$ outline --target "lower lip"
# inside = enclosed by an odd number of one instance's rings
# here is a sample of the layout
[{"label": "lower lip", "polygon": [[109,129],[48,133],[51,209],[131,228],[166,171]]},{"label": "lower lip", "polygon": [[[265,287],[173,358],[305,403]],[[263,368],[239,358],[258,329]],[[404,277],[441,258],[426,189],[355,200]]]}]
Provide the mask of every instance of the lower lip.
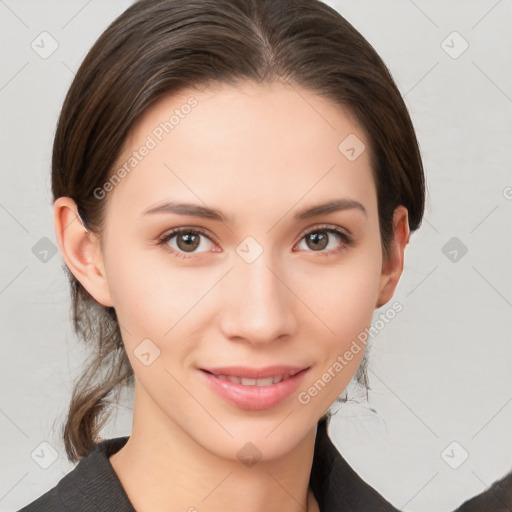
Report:
[{"label": "lower lip", "polygon": [[272,408],[290,396],[297,388],[298,388],[309,368],[299,372],[293,376],[278,383],[267,386],[246,386],[223,379],[217,377],[200,369],[201,374],[203,374],[211,388],[233,405],[239,408],[249,410],[262,410]]}]

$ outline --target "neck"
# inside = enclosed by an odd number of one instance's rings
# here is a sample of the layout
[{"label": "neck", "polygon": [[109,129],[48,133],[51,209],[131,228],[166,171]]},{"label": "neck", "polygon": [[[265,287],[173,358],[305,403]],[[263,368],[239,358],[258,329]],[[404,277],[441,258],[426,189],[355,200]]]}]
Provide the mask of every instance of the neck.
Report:
[{"label": "neck", "polygon": [[139,512],[179,512],[216,511],[275,512],[286,510],[292,512],[313,512],[319,509],[309,485],[316,433],[316,426],[290,451],[282,456],[268,460],[262,459],[255,463],[241,463],[235,451],[232,457],[222,457],[204,448],[182,428],[162,413],[146,396],[141,400],[142,391],[136,387],[133,428],[129,440],[120,451],[110,457],[110,461],[134,508]]}]

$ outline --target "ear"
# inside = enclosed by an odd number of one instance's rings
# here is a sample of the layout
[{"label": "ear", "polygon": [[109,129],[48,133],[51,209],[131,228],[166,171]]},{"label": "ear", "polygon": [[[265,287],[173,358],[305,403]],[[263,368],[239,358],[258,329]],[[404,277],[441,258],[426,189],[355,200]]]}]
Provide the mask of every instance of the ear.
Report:
[{"label": "ear", "polygon": [[105,306],[113,306],[103,259],[98,236],[88,231],[83,224],[78,212],[76,203],[70,197],[60,197],[54,201],[54,224],[56,237],[61,254],[68,268],[97,302]]},{"label": "ear", "polygon": [[391,242],[388,255],[383,262],[380,282],[379,287],[379,293],[376,308],[380,307],[387,303],[392,297],[397,285],[403,270],[404,256],[405,247],[409,241],[410,235],[408,220],[408,210],[403,206],[399,206],[394,210],[393,221],[393,227],[394,237]]}]

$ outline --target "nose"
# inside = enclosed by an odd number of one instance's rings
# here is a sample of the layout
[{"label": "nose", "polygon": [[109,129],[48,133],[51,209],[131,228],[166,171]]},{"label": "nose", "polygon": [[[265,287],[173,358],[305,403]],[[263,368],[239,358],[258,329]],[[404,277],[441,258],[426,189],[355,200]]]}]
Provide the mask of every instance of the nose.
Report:
[{"label": "nose", "polygon": [[227,297],[222,303],[220,326],[225,337],[234,341],[243,341],[257,345],[265,345],[279,338],[295,335],[297,327],[296,309],[299,301],[287,285],[287,273],[280,268],[264,251],[253,263],[247,263],[241,259],[235,263],[235,267],[229,274],[223,284],[222,296]]}]

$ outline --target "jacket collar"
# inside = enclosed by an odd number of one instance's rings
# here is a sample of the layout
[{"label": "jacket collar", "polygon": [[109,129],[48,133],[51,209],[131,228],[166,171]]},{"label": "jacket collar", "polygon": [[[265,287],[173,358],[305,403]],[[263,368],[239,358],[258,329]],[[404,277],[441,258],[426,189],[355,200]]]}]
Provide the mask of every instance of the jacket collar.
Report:
[{"label": "jacket collar", "polygon": [[[393,506],[358,476],[341,455],[329,437],[327,419],[318,423],[313,461],[310,479],[310,485],[317,501],[321,512],[368,512],[399,512]],[[59,501],[65,506],[75,504],[79,501],[88,505],[88,509],[97,512],[108,512],[112,510],[119,512],[136,512],[109,461],[109,457],[118,451],[125,445],[129,436],[102,440],[90,454],[79,462],[75,469],[60,481],[56,489]]]},{"label": "jacket collar", "polygon": [[341,455],[329,437],[327,429],[329,423],[324,419],[318,423],[314,455],[310,479],[310,484],[321,512],[361,512],[365,511],[380,512],[399,512],[387,501],[374,489],[369,485],[355,472]]}]

